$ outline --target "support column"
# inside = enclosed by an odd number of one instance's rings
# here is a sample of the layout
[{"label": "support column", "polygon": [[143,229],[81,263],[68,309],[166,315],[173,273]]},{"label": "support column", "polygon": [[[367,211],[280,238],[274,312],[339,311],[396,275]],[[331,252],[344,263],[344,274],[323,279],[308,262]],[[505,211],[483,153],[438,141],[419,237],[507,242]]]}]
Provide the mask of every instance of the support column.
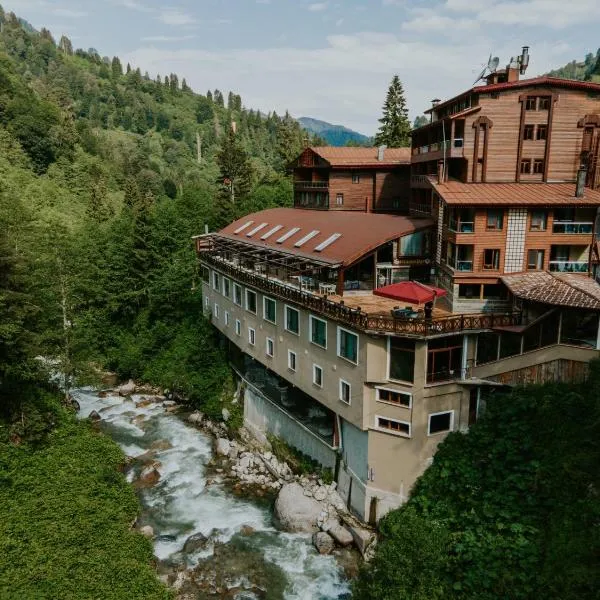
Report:
[{"label": "support column", "polygon": [[599,350],[600,350],[600,317],[599,319],[599,324],[597,336],[596,345],[596,349]]},{"label": "support column", "polygon": [[340,268],[338,271],[338,277],[336,287],[336,294],[339,296],[343,296],[344,290],[344,270]]}]

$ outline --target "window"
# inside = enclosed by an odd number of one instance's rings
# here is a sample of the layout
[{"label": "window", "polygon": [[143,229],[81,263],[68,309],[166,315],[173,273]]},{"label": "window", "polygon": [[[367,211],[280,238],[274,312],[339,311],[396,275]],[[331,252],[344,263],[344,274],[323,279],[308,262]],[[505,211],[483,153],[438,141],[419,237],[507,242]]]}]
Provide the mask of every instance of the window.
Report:
[{"label": "window", "polygon": [[533,210],[531,216],[530,231],[545,231],[547,226],[547,213],[544,211],[537,211]]},{"label": "window", "polygon": [[220,275],[217,271],[213,271],[213,289],[217,291],[220,291]]},{"label": "window", "polygon": [[377,399],[378,401],[392,404],[408,408],[411,408],[412,402],[411,403],[412,398],[411,394],[406,393],[384,388],[377,388]]},{"label": "window", "polygon": [[432,435],[438,433],[450,431],[453,429],[454,411],[449,411],[447,412],[433,413],[429,415],[428,435]]},{"label": "window", "polygon": [[414,340],[392,337],[389,342],[389,379],[413,383],[414,379],[415,345]]},{"label": "window", "polygon": [[487,211],[486,229],[491,230],[502,230],[503,226],[503,210],[492,209]]},{"label": "window", "polygon": [[474,298],[479,299],[481,294],[481,284],[459,284],[459,297],[462,298],[472,299]]},{"label": "window", "polygon": [[225,311],[224,316],[224,320],[225,326],[229,326],[230,320],[230,313],[227,311]]},{"label": "window", "polygon": [[315,344],[324,348],[327,348],[327,322],[311,315],[309,319],[310,323],[310,341]]},{"label": "window", "polygon": [[338,356],[343,358],[356,364],[358,364],[358,335],[351,332],[340,327],[338,327],[337,332],[338,332],[337,343],[338,343],[337,352]]},{"label": "window", "polygon": [[214,316],[217,320],[219,317],[219,308],[218,304],[215,303],[214,306]]},{"label": "window", "polygon": [[239,285],[234,283],[233,286],[233,300],[235,304],[241,306],[242,304],[242,287]]},{"label": "window", "polygon": [[534,97],[528,97],[526,100],[526,107],[525,105],[526,110],[530,111],[532,110],[536,110],[536,100],[538,100]]},{"label": "window", "polygon": [[344,198],[343,193],[339,193],[337,194],[336,195],[336,205],[343,205],[344,203]]},{"label": "window", "polygon": [[296,309],[289,306],[285,306],[285,321],[284,326],[286,330],[299,336],[299,311]]},{"label": "window", "polygon": [[406,437],[410,437],[410,423],[389,418],[385,417],[376,416],[376,428],[380,430],[398,435],[401,435]]},{"label": "window", "polygon": [[539,125],[537,126],[536,135],[536,140],[546,140],[547,138],[547,125]]},{"label": "window", "polygon": [[248,330],[248,340],[249,344],[254,346],[256,342],[256,334],[255,329],[249,327]]},{"label": "window", "polygon": [[246,310],[255,314],[257,313],[257,296],[255,292],[246,288]]},{"label": "window", "polygon": [[349,405],[351,404],[351,385],[344,380],[340,379],[339,382],[339,400]]},{"label": "window", "polygon": [[315,364],[313,364],[313,384],[319,387],[323,387],[323,372],[321,367]]},{"label": "window", "polygon": [[527,258],[527,270],[542,270],[544,265],[544,250],[533,249],[528,251]]},{"label": "window", "polygon": [[484,249],[483,268],[485,270],[499,270],[500,254],[500,249]]},{"label": "window", "polygon": [[550,97],[541,97],[539,100],[539,110],[549,110],[550,106]]},{"label": "window", "polygon": [[360,175],[358,174],[352,174],[352,182],[353,184],[357,184],[360,183]]},{"label": "window", "polygon": [[528,124],[524,126],[523,140],[533,140],[534,138],[534,125],[530,124]]},{"label": "window", "polygon": [[269,358],[274,356],[274,340],[271,338],[266,337],[266,354]]},{"label": "window", "polygon": [[544,170],[544,159],[534,159],[533,164],[533,173],[536,174],[543,174]]},{"label": "window", "polygon": [[210,297],[206,296],[205,299],[205,308],[208,309],[210,305]]},{"label": "window", "polygon": [[267,297],[263,297],[263,318],[268,321],[275,324],[276,322],[276,301],[271,298]]},{"label": "window", "polygon": [[520,173],[523,174],[530,174],[531,172],[531,159],[522,159],[520,165]]},{"label": "window", "polygon": [[206,283],[210,283],[210,271],[207,267],[203,266],[201,268],[201,276],[202,280]]},{"label": "window", "polygon": [[444,381],[448,381],[460,377],[462,366],[463,338],[459,335],[436,339],[428,341],[427,368],[427,383],[434,383]]},{"label": "window", "polygon": [[295,372],[296,370],[296,363],[297,357],[296,353],[290,350],[288,350],[288,369]]},{"label": "window", "polygon": [[229,279],[224,277],[223,278],[223,294],[225,297],[230,298],[231,290],[231,283]]},{"label": "window", "polygon": [[241,334],[241,321],[238,319],[236,319],[235,324],[235,332],[237,336],[240,336]]}]

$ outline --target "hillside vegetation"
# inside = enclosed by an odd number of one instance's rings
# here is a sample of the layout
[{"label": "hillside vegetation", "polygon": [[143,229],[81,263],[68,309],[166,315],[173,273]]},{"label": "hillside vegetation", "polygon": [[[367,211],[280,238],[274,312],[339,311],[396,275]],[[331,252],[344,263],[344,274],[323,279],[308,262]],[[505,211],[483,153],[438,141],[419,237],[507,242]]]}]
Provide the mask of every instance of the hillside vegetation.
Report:
[{"label": "hillside vegetation", "polygon": [[334,125],[325,121],[307,117],[302,117],[297,120],[305,130],[320,137],[328,144],[334,146],[372,146],[373,140],[369,137],[359,133],[341,125]]},{"label": "hillside vegetation", "polygon": [[584,61],[580,62],[574,60],[564,66],[551,71],[547,74],[550,76],[576,80],[589,81],[600,83],[600,47],[595,55],[591,53],[587,54]]}]

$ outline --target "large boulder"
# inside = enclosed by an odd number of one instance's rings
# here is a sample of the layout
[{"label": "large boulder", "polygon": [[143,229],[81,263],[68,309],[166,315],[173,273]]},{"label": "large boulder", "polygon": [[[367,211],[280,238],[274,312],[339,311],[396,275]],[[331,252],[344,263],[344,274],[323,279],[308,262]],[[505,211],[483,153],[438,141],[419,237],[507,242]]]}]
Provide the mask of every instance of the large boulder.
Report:
[{"label": "large boulder", "polygon": [[222,456],[228,456],[231,448],[229,440],[222,438],[218,438],[216,441],[216,451],[217,455]]},{"label": "large boulder", "polygon": [[151,464],[143,469],[140,474],[139,479],[139,484],[146,486],[153,486],[159,481],[160,477],[160,473],[157,468],[155,464]]},{"label": "large boulder", "polygon": [[101,420],[102,417],[101,416],[96,410],[92,410],[89,415],[88,418],[93,421],[97,421]]},{"label": "large boulder", "polygon": [[183,549],[183,553],[189,554],[197,551],[205,547],[206,543],[208,542],[208,538],[200,532],[198,532],[188,537],[184,544]]},{"label": "large boulder", "polygon": [[189,415],[187,419],[189,423],[194,424],[200,424],[202,421],[204,417],[203,413],[202,413],[198,411],[195,411]]},{"label": "large boulder", "polygon": [[329,534],[325,532],[320,531],[312,535],[313,536],[312,540],[313,544],[320,554],[330,554],[334,550],[335,544],[333,538]]},{"label": "large boulder", "polygon": [[353,537],[349,530],[337,523],[328,529],[328,533],[340,546],[345,547],[350,545],[353,541]]},{"label": "large boulder", "polygon": [[122,384],[118,389],[118,392],[120,396],[129,396],[136,392],[136,386],[134,382],[130,379],[126,384]]},{"label": "large boulder", "polygon": [[151,540],[154,536],[154,531],[152,527],[148,525],[147,525],[140,527],[140,533],[145,537]]},{"label": "large boulder", "polygon": [[356,525],[350,525],[349,523],[348,527],[350,531],[354,541],[358,549],[364,557],[368,547],[371,545],[376,535],[372,532]]},{"label": "large boulder", "polygon": [[317,523],[322,509],[321,505],[313,499],[304,495],[304,490],[300,484],[294,482],[284,485],[281,489],[276,500],[274,510],[274,518],[279,527],[287,531],[294,532],[307,532],[312,533],[318,531]]}]

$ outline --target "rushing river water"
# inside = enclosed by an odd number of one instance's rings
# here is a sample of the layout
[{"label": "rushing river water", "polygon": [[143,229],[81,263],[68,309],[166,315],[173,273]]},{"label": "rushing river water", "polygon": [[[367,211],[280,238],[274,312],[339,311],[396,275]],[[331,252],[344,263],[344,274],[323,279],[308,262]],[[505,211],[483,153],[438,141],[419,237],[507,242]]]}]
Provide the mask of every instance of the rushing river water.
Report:
[{"label": "rushing river water", "polygon": [[[211,439],[204,433],[187,424],[176,413],[166,413],[162,404],[151,404],[145,407],[136,407],[134,402],[115,396],[101,398],[92,390],[78,390],[75,395],[81,407],[80,417],[85,418],[95,409],[102,417],[101,426],[121,447],[128,456],[140,456],[155,448],[161,476],[157,485],[139,491],[142,508],[141,524],[152,526],[155,533],[154,552],[159,560],[181,560],[181,551],[187,538],[199,532],[232,548],[235,563],[236,548],[244,530],[243,546],[260,555],[260,562],[277,567],[274,572],[282,574],[278,585],[281,593],[267,596],[303,600],[315,599],[324,600],[349,597],[349,586],[334,556],[321,556],[312,547],[310,536],[279,532],[272,525],[270,507],[233,495],[218,480],[207,485],[207,465],[212,457]],[[185,559],[191,568],[213,554],[214,544],[194,554],[186,555]],[[240,594],[238,598],[254,598],[253,594]],[[239,576],[239,571],[232,567],[232,577]],[[223,559],[224,569],[228,568],[228,561]],[[133,469],[128,476],[133,479]]]}]

